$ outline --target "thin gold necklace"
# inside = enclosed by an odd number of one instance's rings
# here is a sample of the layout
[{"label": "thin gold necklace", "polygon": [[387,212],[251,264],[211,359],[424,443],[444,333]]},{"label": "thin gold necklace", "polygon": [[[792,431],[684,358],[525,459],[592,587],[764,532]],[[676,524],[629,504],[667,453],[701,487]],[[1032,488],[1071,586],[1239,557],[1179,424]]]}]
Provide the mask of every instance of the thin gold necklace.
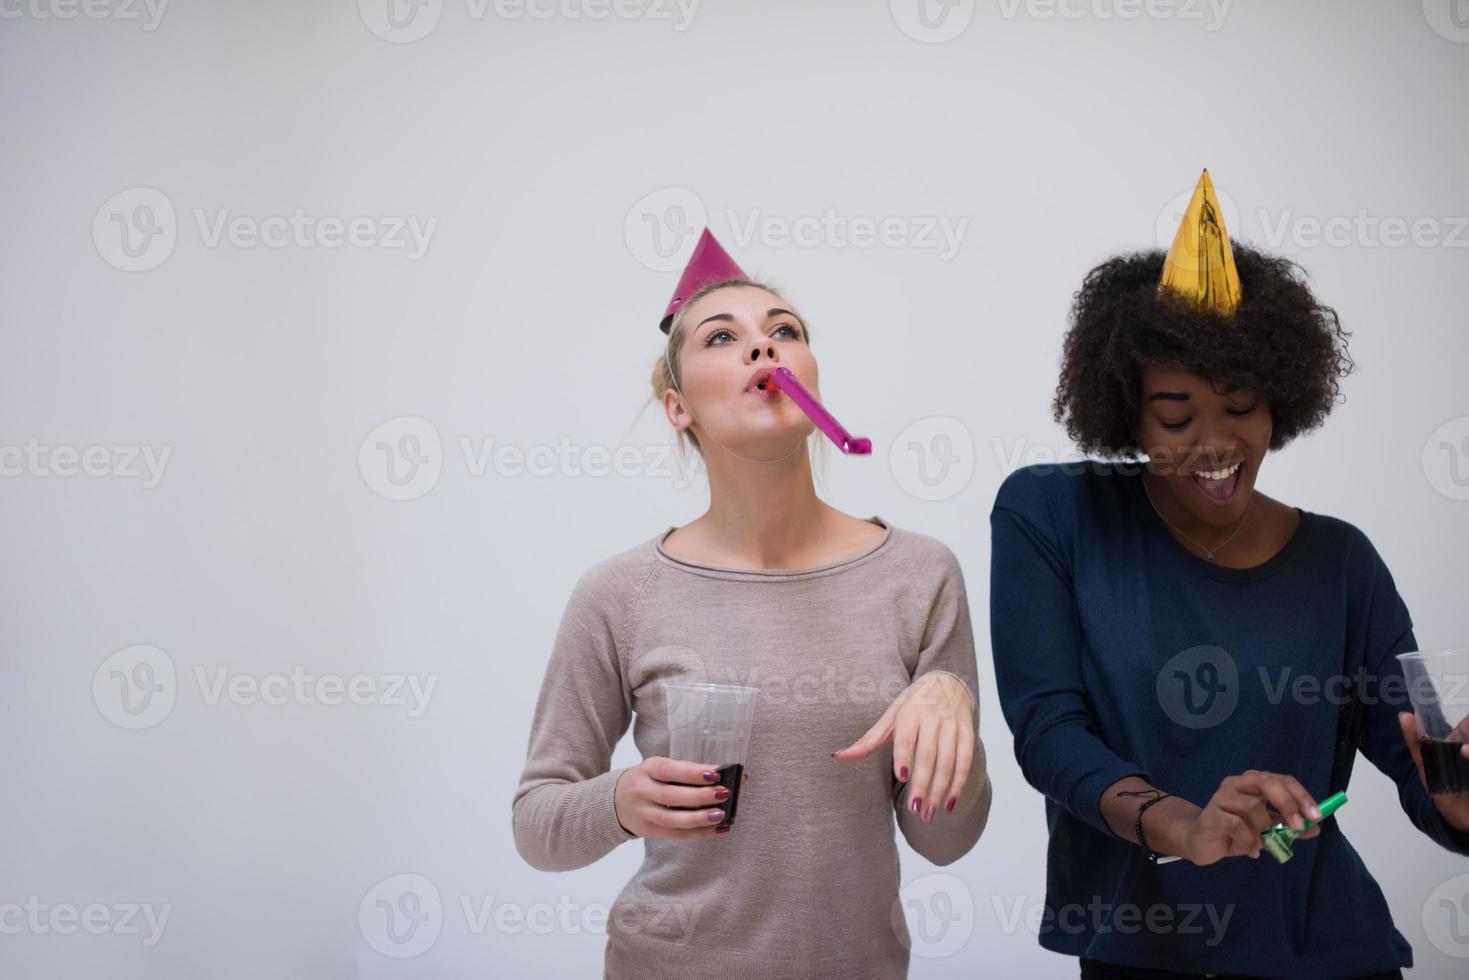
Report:
[{"label": "thin gold necklace", "polygon": [[1253,489],[1252,487],[1243,513],[1234,531],[1223,542],[1211,549],[1205,546],[1179,528],[1166,518],[1151,497],[1146,481],[1142,476],[1144,493],[1155,512],[1166,525],[1203,552],[1206,559],[1212,562],[1216,552],[1229,544],[1239,533],[1247,516],[1250,505],[1253,500]]}]

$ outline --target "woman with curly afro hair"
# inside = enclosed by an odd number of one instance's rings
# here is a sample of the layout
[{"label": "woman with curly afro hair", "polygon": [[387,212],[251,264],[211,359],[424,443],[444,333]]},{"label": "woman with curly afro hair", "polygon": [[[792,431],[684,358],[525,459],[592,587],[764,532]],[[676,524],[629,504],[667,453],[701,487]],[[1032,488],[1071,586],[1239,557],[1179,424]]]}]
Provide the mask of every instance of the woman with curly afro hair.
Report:
[{"label": "woman with curly afro hair", "polygon": [[[1277,977],[1400,977],[1413,958],[1364,862],[1317,802],[1346,789],[1358,750],[1393,781],[1411,824],[1448,850],[1469,855],[1469,797],[1429,794],[1397,654],[1417,649],[1411,618],[1382,559],[1364,534],[1348,522],[1279,502],[1256,489],[1267,455],[1325,421],[1353,364],[1337,314],[1314,297],[1298,265],[1228,241],[1206,172],[1172,250],[1119,255],[1090,271],[1075,298],[1052,410],[1089,460],[1022,468],[1005,479],[992,510],[991,632],[999,695],[1023,774],[1046,798],[1048,825],[1047,900],[1039,934],[1044,948],[1079,957],[1082,978]],[[1306,831],[1281,855],[1265,847],[1260,833],[1278,822]]]}]

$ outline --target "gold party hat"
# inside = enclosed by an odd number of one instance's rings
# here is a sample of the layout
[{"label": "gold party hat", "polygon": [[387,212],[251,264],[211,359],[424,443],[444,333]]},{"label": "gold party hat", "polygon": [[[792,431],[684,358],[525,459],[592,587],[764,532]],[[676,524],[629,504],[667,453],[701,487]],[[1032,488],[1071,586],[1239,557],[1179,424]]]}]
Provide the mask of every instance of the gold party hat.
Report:
[{"label": "gold party hat", "polygon": [[1235,313],[1241,298],[1241,286],[1224,220],[1211,178],[1206,168],[1197,185],[1167,257],[1159,284],[1159,290],[1170,289],[1195,301],[1201,307],[1227,316]]}]

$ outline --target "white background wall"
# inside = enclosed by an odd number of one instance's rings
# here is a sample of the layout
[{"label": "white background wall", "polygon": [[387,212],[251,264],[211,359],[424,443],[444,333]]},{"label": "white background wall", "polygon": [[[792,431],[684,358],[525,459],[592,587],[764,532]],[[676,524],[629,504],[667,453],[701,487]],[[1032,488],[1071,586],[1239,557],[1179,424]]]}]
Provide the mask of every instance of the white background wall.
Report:
[{"label": "white background wall", "polygon": [[[1043,901],[1043,801],[1018,775],[987,662],[988,507],[1005,472],[1068,448],[1048,411],[1066,308],[1086,269],[1114,250],[1163,244],[1201,166],[1212,168],[1235,236],[1298,257],[1351,329],[1359,369],[1326,429],[1272,458],[1260,480],[1268,494],[1361,525],[1387,558],[1427,647],[1469,641],[1469,396],[1466,392],[1469,8],[1462,0],[1270,2],[962,0],[919,16],[915,1],[637,3],[593,20],[591,0],[539,0],[539,19],[506,2],[380,0],[69,7],[66,0],[0,2],[4,300],[0,304],[0,562],[1,974],[40,977],[495,977],[599,975],[604,939],[597,920],[641,858],[632,845],[577,873],[535,873],[513,851],[509,808],[550,643],[571,584],[587,566],[702,512],[706,487],[666,470],[667,424],[642,405],[675,272],[704,218],[748,270],[775,278],[810,317],[827,403],[878,452],[834,460],[824,494],[838,507],[940,537],[963,561],[974,615],[996,803],[986,836],[951,872],[974,905],[959,953],[914,959],[913,977],[1075,975],[1008,915]],[[1469,937],[1449,932],[1439,898],[1469,899],[1469,865],[1412,831],[1385,779],[1362,759],[1341,822],[1382,884],[1425,978],[1464,976]],[[428,919],[409,944],[385,939],[377,899],[421,894]],[[944,436],[959,461],[930,489],[904,446]],[[394,490],[376,442],[410,449],[419,436],[419,477]],[[249,686],[298,670],[329,686],[262,703]],[[500,447],[553,453],[561,439],[570,463],[518,475]],[[631,475],[585,475],[589,451],[632,446]],[[383,685],[356,704],[307,703],[336,684]],[[853,244],[850,224],[890,219],[890,243]],[[386,691],[393,675],[425,685],[426,705]],[[780,233],[831,214],[830,224],[798,242]],[[905,881],[935,870],[905,850]],[[326,245],[355,217],[360,244]],[[923,228],[948,223],[958,248]]]}]

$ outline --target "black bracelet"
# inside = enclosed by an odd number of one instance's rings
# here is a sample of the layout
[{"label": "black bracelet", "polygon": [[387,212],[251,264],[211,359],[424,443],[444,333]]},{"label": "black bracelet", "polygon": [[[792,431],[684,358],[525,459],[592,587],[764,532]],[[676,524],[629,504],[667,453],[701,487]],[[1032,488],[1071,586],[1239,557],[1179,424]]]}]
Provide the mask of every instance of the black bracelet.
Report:
[{"label": "black bracelet", "polygon": [[1170,857],[1164,857],[1150,847],[1147,842],[1144,834],[1142,821],[1143,815],[1148,808],[1164,799],[1170,798],[1174,795],[1157,790],[1146,790],[1148,791],[1119,792],[1118,796],[1144,796],[1150,793],[1155,794],[1140,806],[1137,815],[1135,826],[1135,832],[1139,845],[1145,850],[1148,860],[1155,864],[1165,861],[1174,860]]}]

